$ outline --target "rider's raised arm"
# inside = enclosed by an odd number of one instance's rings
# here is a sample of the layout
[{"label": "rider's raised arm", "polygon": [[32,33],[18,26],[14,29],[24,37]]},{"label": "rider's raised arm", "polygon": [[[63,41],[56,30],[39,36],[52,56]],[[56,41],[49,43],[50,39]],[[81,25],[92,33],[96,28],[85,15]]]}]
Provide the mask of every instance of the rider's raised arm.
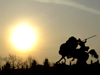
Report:
[{"label": "rider's raised arm", "polygon": [[85,39],[84,43],[88,42],[87,41],[87,39]]}]

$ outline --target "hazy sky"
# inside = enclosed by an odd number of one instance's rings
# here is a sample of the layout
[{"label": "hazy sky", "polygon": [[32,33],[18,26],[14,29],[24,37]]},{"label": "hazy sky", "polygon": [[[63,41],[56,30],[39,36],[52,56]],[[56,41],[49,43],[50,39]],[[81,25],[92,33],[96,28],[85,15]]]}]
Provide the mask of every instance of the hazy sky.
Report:
[{"label": "hazy sky", "polygon": [[[60,59],[61,56],[58,53],[60,45],[66,41],[70,36],[74,36],[78,39],[79,38],[84,39],[91,36],[96,35],[98,35],[97,36],[88,40],[87,41],[86,45],[91,47],[90,48],[90,49],[94,48],[99,55],[100,55],[100,31],[99,33],[100,29],[100,0],[0,0],[0,55],[3,57],[7,56],[9,54],[13,54],[25,58],[30,55],[37,59],[38,63],[42,63],[45,58],[48,58],[50,62],[55,62]],[[34,48],[32,48],[27,52],[23,52],[12,47],[12,43],[11,40],[12,34],[15,28],[19,26],[22,23],[26,23],[36,30],[37,38],[37,42]]]}]

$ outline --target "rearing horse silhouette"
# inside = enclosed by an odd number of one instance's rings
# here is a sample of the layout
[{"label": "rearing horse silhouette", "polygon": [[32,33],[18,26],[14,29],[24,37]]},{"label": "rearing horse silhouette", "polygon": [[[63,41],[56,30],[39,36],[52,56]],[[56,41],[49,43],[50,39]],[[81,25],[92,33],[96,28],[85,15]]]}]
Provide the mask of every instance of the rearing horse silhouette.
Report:
[{"label": "rearing horse silhouette", "polygon": [[[80,49],[76,49],[76,48],[78,44],[77,44],[77,42],[75,41],[76,39],[74,37],[70,37],[74,39],[74,41],[70,43],[72,43],[72,45],[70,44],[69,46],[68,44],[65,43],[60,46],[60,51],[59,51],[59,54],[62,56],[60,60],[56,62],[56,64],[59,63],[63,59],[65,60],[66,63],[66,59],[65,59],[66,56],[67,58],[73,58],[72,61],[76,58],[77,59],[77,64],[86,64],[86,62],[88,59],[89,58],[89,54],[91,54],[92,56],[97,59],[98,58],[98,56],[96,52],[94,49],[91,49],[90,51],[87,51],[87,52],[84,51],[84,52],[81,50],[81,48]],[[73,46],[71,47],[71,46]],[[76,43],[75,42],[76,42]],[[72,50],[71,50],[72,49]]]},{"label": "rearing horse silhouette", "polygon": [[86,64],[87,59],[88,61],[89,55],[90,54],[95,58],[96,58],[97,60],[98,56],[95,50],[93,49],[92,48],[89,52],[85,52],[83,53],[79,50],[81,49],[75,49],[77,50],[73,53],[68,55],[69,54],[65,53],[67,55],[60,55],[62,56],[60,60],[56,62],[56,64],[59,63],[63,58],[65,61],[66,62],[65,56],[66,57],[69,59],[70,58],[74,58],[70,61],[74,61],[72,60],[77,59],[77,64]]}]

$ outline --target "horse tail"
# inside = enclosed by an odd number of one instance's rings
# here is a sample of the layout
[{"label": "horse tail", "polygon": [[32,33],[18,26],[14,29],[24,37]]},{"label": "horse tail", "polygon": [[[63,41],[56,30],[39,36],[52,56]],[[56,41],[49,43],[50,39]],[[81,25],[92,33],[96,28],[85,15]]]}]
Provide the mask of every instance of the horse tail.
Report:
[{"label": "horse tail", "polygon": [[96,58],[98,58],[99,57],[95,50],[93,49],[88,52],[89,53]]}]

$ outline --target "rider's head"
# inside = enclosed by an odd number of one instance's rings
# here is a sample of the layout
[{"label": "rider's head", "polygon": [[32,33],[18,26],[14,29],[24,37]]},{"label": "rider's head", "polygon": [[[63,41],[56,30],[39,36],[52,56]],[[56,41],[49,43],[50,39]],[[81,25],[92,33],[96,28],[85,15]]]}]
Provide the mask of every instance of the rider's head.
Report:
[{"label": "rider's head", "polygon": [[82,40],[79,38],[78,41],[79,42]]}]

